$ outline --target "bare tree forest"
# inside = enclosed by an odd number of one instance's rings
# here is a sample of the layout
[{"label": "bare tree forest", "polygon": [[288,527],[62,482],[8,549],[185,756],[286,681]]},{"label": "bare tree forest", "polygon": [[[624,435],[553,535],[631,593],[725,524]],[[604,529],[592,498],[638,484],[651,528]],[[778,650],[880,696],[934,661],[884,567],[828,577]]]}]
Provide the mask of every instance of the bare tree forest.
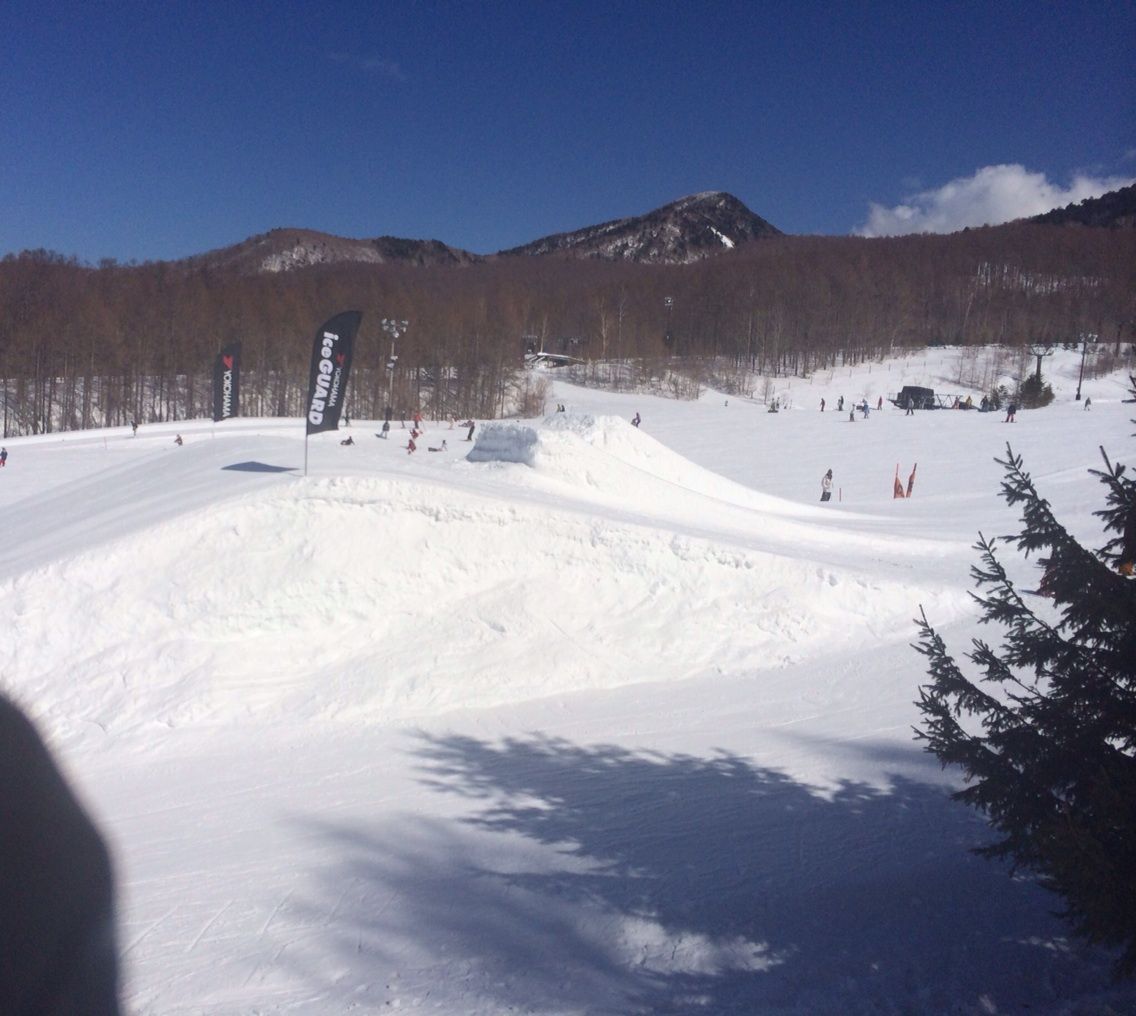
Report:
[{"label": "bare tree forest", "polygon": [[[871,239],[848,237],[781,237],[761,239],[715,258],[688,265],[652,265],[531,256],[493,257],[453,267],[343,263],[274,274],[239,274],[195,261],[88,265],[45,251],[26,252],[0,260],[0,375],[4,436],[209,416],[212,360],[223,343],[243,342],[242,413],[247,416],[302,416],[312,336],[320,323],[341,309],[363,310],[347,404],[350,416],[381,419],[391,393],[396,416],[418,406],[431,417],[499,417],[526,386],[520,378],[526,342],[585,361],[585,375],[596,383],[635,386],[665,363],[671,375],[805,375],[818,369],[930,345],[1074,343],[1087,333],[1119,352],[1136,341],[1136,230],[1020,223],[941,236]],[[386,367],[391,344],[380,323],[389,316],[409,320],[392,378]]]}]

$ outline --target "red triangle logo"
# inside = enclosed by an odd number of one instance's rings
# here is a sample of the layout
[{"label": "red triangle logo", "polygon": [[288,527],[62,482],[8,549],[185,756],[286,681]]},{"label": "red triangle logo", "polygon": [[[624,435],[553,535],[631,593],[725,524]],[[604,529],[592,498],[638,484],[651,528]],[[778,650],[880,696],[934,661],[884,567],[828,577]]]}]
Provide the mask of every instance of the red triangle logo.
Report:
[{"label": "red triangle logo", "polygon": [[227,370],[231,370],[233,367],[233,363],[234,359],[232,355],[222,355],[222,361],[224,366]]}]

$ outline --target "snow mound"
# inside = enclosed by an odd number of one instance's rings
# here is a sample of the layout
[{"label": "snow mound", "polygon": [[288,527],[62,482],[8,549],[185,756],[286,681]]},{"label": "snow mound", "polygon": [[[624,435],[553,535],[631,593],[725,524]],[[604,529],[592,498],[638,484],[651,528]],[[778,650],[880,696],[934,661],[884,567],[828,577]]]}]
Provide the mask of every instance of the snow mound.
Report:
[{"label": "snow mound", "polygon": [[[12,621],[0,651],[0,671],[20,676],[16,691],[62,741],[148,736],[178,727],[227,728],[239,724],[388,723],[469,707],[486,707],[586,689],[682,680],[709,673],[746,675],[887,637],[908,638],[911,602],[935,602],[943,612],[956,612],[935,591],[847,574],[810,562],[669,531],[480,497],[405,480],[341,478],[294,483],[195,511],[0,584],[0,607]],[[539,460],[559,440],[589,438],[621,449],[640,445],[637,435],[579,422],[544,429],[500,428],[495,446]]]},{"label": "snow mound", "polygon": [[[568,484],[577,498],[585,489],[591,492],[592,500],[627,506],[657,507],[663,494],[671,505],[682,492],[754,510],[792,517],[802,516],[802,506],[759,492],[695,464],[621,418],[580,413],[555,413],[536,424],[529,422],[487,423],[466,460],[476,463],[509,463],[526,465],[546,478]],[[688,509],[698,512],[697,499],[688,500]]]}]

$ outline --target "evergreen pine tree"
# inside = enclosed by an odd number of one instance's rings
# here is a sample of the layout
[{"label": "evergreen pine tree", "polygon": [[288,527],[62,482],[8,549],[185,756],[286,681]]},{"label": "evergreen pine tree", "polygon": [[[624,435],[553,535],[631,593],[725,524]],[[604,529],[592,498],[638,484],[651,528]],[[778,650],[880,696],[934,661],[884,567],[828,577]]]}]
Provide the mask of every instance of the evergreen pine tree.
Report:
[{"label": "evergreen pine tree", "polygon": [[[1101,450],[1105,468],[1091,471],[1107,487],[1106,508],[1096,512],[1110,538],[1096,553],[1081,546],[1057,520],[1008,445],[1001,494],[1010,506],[1021,505],[1022,530],[1018,535],[977,540],[981,563],[972,568],[982,620],[1005,629],[999,650],[976,638],[967,657],[982,671],[977,683],[965,676],[921,610],[919,652],[927,657],[931,682],[919,690],[923,722],[915,735],[945,765],[961,766],[968,785],[951,796],[984,812],[1001,837],[977,853],[1010,859],[1015,867],[1035,873],[1041,884],[1063,898],[1063,912],[1077,936],[1121,950],[1115,971],[1121,976],[1136,975],[1136,583],[1130,576],[1136,549],[1136,481]],[[998,541],[1015,544],[1026,557],[1037,552],[1045,570],[1039,593],[1052,600],[1026,600],[995,555]]]}]

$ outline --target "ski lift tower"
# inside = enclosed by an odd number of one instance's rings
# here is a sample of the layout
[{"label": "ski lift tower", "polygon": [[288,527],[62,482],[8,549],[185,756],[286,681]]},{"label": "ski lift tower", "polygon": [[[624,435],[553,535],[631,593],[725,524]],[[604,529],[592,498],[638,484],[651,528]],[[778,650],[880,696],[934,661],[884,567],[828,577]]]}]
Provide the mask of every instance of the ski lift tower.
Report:
[{"label": "ski lift tower", "polygon": [[388,389],[388,401],[386,409],[386,419],[390,419],[393,412],[393,380],[398,357],[396,353],[396,340],[408,330],[408,320],[388,319],[383,318],[381,328],[391,336],[391,351],[386,366],[389,372]]}]

